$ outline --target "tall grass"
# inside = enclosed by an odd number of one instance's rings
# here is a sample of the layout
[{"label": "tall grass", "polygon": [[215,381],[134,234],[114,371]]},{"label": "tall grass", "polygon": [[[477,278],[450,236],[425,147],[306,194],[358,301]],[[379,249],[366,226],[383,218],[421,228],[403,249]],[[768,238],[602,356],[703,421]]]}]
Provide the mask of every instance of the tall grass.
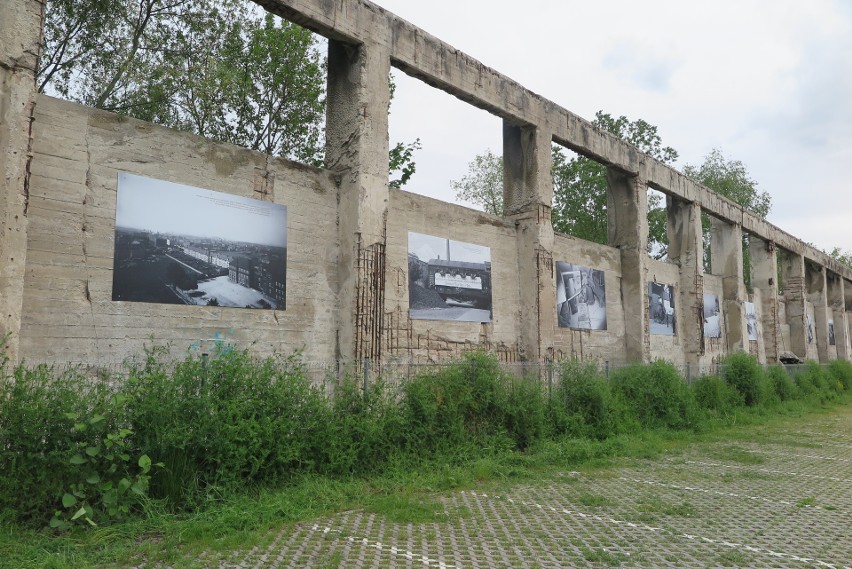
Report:
[{"label": "tall grass", "polygon": [[748,406],[771,409],[782,401],[804,400],[820,405],[848,395],[852,386],[852,364],[842,360],[825,367],[810,363],[791,374],[779,365],[765,370],[746,354],[735,354],[724,361],[722,377],[703,377],[690,386],[671,364],[662,361],[619,369],[607,380],[593,363],[568,362],[558,366],[552,387],[541,377],[517,377],[503,372],[495,357],[475,352],[452,364],[394,385],[374,380],[365,394],[359,378],[341,378],[331,396],[314,386],[297,357],[257,359],[245,351],[223,350],[207,360],[191,356],[175,365],[165,365],[162,352],[153,348],[121,378],[89,378],[81,370],[18,366],[0,381],[0,462],[5,468],[0,480],[0,519],[43,526],[61,507],[74,483],[80,484],[81,464],[73,456],[122,434],[122,459],[99,463],[105,468],[117,464],[126,470],[111,475],[133,479],[137,457],[148,456],[154,464],[147,496],[139,496],[131,515],[153,506],[173,511],[197,511],[212,501],[227,500],[246,491],[278,487],[314,474],[335,477],[374,475],[390,469],[432,461],[446,468],[476,460],[486,464],[492,455],[535,447],[564,456],[581,456],[605,447],[616,451],[624,434],[658,429],[677,430],[701,429],[703,424]]}]

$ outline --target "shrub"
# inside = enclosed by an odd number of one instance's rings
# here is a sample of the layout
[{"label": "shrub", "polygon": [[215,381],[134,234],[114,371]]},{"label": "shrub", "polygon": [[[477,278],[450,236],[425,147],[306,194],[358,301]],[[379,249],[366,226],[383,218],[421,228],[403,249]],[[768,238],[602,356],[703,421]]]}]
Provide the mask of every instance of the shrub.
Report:
[{"label": "shrub", "polygon": [[743,352],[739,352],[727,356],[723,361],[723,379],[741,395],[746,405],[751,407],[768,404],[774,399],[771,386],[766,376],[757,361],[755,357]]},{"label": "shrub", "polygon": [[669,428],[678,429],[695,427],[698,423],[698,408],[693,395],[682,377],[673,365],[661,359],[648,365],[636,364],[617,370],[612,376],[612,388],[615,395],[621,399],[641,425],[648,428]]},{"label": "shrub", "polygon": [[768,368],[766,373],[770,384],[779,400],[782,401],[787,401],[795,399],[799,396],[798,390],[796,384],[785,369],[780,365],[773,365]]},{"label": "shrub", "polygon": [[594,363],[583,363],[576,360],[562,364],[559,368],[558,383],[552,395],[551,408],[551,418],[555,432],[576,437],[588,437],[602,439],[621,430],[625,420],[623,407],[619,405],[612,394],[609,383]]},{"label": "shrub", "polygon": [[701,408],[717,412],[724,412],[736,407],[742,406],[744,403],[742,395],[719,376],[712,375],[701,377],[690,386],[698,404]]},{"label": "shrub", "polygon": [[828,367],[829,374],[837,381],[837,391],[847,391],[852,390],[852,363],[846,360],[841,359],[833,360]]}]

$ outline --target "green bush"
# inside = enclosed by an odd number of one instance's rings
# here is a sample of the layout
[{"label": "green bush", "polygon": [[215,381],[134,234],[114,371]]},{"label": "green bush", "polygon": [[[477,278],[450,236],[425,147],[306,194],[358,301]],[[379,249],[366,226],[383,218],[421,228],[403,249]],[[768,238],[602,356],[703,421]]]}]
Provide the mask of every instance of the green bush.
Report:
[{"label": "green bush", "polygon": [[789,401],[799,397],[798,389],[796,384],[785,369],[780,365],[773,365],[768,368],[766,374],[770,384],[774,390],[775,394],[780,401]]},{"label": "green bush", "polygon": [[846,360],[840,359],[836,359],[829,364],[828,369],[829,374],[836,380],[835,388],[839,391],[848,391],[852,390],[852,363]]},{"label": "green bush", "polygon": [[15,519],[32,522],[46,522],[61,505],[61,499],[67,488],[77,480],[77,468],[69,462],[78,444],[85,442],[85,438],[75,427],[75,417],[103,414],[108,393],[105,384],[87,378],[76,369],[59,370],[45,365],[29,368],[22,365],[16,367],[9,376],[0,377],[0,460],[3,470],[0,480],[0,511],[11,512]]},{"label": "green bush", "polygon": [[667,428],[676,429],[693,428],[698,426],[699,417],[697,404],[693,395],[683,378],[672,364],[659,360],[647,365],[636,364],[620,369],[613,373],[611,381],[613,393],[624,403],[639,423],[645,428]]},{"label": "green bush", "polygon": [[559,368],[558,382],[553,391],[550,412],[553,429],[556,434],[601,439],[626,429],[624,424],[626,420],[624,407],[614,398],[608,381],[600,372],[594,363],[583,363],[575,360],[561,364]]},{"label": "green bush", "polygon": [[701,408],[719,413],[728,411],[734,408],[744,405],[744,401],[742,395],[719,376],[711,375],[713,376],[704,376],[700,378],[691,385],[691,388],[697,403]]},{"label": "green bush", "polygon": [[722,362],[723,378],[728,384],[741,394],[745,404],[751,407],[769,404],[774,400],[774,392],[767,378],[755,357],[743,352],[737,352],[726,357]]}]

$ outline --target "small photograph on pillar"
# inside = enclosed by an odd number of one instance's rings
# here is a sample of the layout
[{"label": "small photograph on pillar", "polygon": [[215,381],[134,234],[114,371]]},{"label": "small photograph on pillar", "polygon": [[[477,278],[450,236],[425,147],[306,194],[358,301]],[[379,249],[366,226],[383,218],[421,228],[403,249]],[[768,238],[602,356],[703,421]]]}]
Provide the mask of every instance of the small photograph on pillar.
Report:
[{"label": "small photograph on pillar", "polygon": [[284,310],[286,293],[287,206],[121,172],[118,176],[112,301],[121,301]]},{"label": "small photograph on pillar", "polygon": [[411,319],[430,320],[445,320],[475,322],[492,322],[491,261],[490,247],[430,235],[408,232],[408,245],[409,315]]},{"label": "small photograph on pillar", "polygon": [[717,295],[706,293],[703,296],[704,307],[703,314],[703,335],[707,338],[721,338],[721,313],[719,300]]},{"label": "small photograph on pillar", "polygon": [[828,333],[829,345],[834,346],[836,345],[835,332],[834,324],[833,320],[828,320]]},{"label": "small photograph on pillar", "polygon": [[676,336],[676,320],[675,309],[674,290],[672,285],[653,282],[649,282],[649,310],[650,334],[657,335]]},{"label": "small photograph on pillar", "polygon": [[744,302],[745,306],[748,338],[751,341],[757,341],[758,337],[757,321],[756,308],[754,303],[748,302]]},{"label": "small photograph on pillar", "polygon": [[813,321],[814,323],[814,318],[811,313],[809,308],[806,314],[806,333],[807,343],[812,344],[815,339],[814,328]]},{"label": "small photograph on pillar", "polygon": [[556,262],[556,307],[559,327],[566,328],[594,330],[607,330],[607,324],[605,282],[605,276],[604,271],[563,262]]}]

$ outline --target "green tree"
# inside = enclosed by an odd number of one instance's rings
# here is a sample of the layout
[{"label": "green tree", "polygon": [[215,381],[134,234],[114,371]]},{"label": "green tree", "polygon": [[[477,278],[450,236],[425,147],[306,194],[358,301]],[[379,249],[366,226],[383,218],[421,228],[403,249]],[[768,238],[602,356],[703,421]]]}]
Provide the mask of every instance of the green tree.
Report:
[{"label": "green tree", "polygon": [[[322,164],[326,62],[311,31],[268,14],[259,14],[248,0],[47,0],[44,42],[38,73],[38,89],[85,104],[244,147],[317,165]],[[399,188],[415,173],[414,153],[420,146],[419,140],[409,144],[397,144],[389,154],[390,169],[401,173],[391,184]]]},{"label": "green tree", "polygon": [[831,257],[840,263],[852,269],[852,252],[838,247],[834,247],[831,251],[826,253]]},{"label": "green tree", "polygon": [[[581,156],[568,159],[560,149],[555,149],[553,159],[554,202],[553,207],[553,226],[555,231],[572,235],[587,240],[606,244],[608,239],[607,218],[607,183],[605,166],[591,159]],[[632,121],[624,116],[615,117],[602,111],[597,111],[593,124],[632,144],[648,155],[667,164],[674,164],[679,154],[671,147],[663,145],[657,127],[642,119]],[[659,194],[650,194],[649,199],[649,252],[659,248],[658,244],[665,243],[665,209]]]},{"label": "green tree", "polygon": [[457,198],[466,201],[480,205],[488,213],[499,216],[504,214],[503,191],[503,158],[494,154],[489,148],[484,154],[478,155],[468,165],[468,173],[459,180],[449,182],[456,194]]},{"label": "green tree", "polygon": [[[697,182],[745,207],[762,219],[768,215],[771,209],[771,196],[766,192],[757,190],[757,182],[751,178],[745,165],[740,161],[726,158],[720,149],[713,149],[705,158],[701,166],[686,165],[683,169],[683,173]],[[709,215],[702,213],[702,227],[704,242],[704,269],[710,271],[713,251],[709,248],[711,219]],[[744,279],[747,289],[751,291],[749,236],[745,235],[743,241]]]}]

